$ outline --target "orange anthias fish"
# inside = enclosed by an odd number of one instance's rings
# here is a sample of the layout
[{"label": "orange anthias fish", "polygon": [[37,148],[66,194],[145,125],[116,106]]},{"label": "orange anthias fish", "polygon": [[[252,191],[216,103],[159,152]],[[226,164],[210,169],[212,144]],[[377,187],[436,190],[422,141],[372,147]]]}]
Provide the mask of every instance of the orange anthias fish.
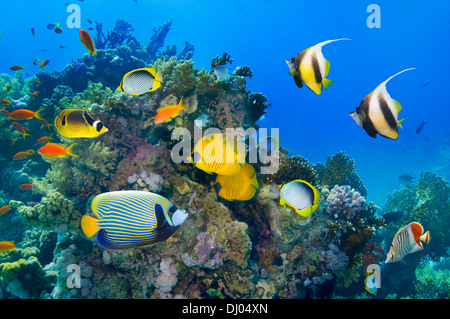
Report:
[{"label": "orange anthias fish", "polygon": [[49,62],[49,60],[43,60],[40,64],[40,69],[41,69],[47,66]]},{"label": "orange anthias fish", "polygon": [[11,101],[6,99],[2,99],[0,102],[0,104],[5,105],[10,105],[13,103]]},{"label": "orange anthias fish", "polygon": [[22,190],[31,190],[33,189],[33,185],[31,184],[26,183],[21,185],[18,187]]},{"label": "orange anthias fish", "polygon": [[50,140],[54,138],[50,137],[52,136],[52,134],[49,136],[45,136],[38,139],[37,143],[40,144],[46,143]]},{"label": "orange anthias fish", "polygon": [[45,126],[49,129],[51,129],[52,124],[47,123],[45,119],[41,118],[43,119],[38,119],[38,120],[41,124]]},{"label": "orange anthias fish", "polygon": [[8,118],[12,120],[26,120],[30,119],[34,117],[38,119],[39,120],[43,120],[42,116],[38,113],[45,109],[41,109],[35,112],[25,109],[18,109],[20,110],[16,110],[8,114],[6,110],[2,110],[2,112],[6,115],[7,113]]},{"label": "orange anthias fish", "polygon": [[39,91],[36,91],[34,92],[29,96],[33,98],[36,97],[39,93]]},{"label": "orange anthias fish", "polygon": [[25,132],[29,131],[29,129],[25,127],[24,127],[18,123],[16,122],[11,123],[13,124],[15,128],[23,137],[24,140],[26,136],[32,136],[29,134]]},{"label": "orange anthias fish", "polygon": [[38,154],[42,155],[43,156],[51,158],[58,157],[66,157],[67,155],[75,157],[79,157],[78,156],[72,153],[71,150],[73,146],[77,144],[78,143],[74,143],[70,145],[70,146],[66,148],[62,145],[57,143],[48,143],[42,147],[38,150]]},{"label": "orange anthias fish", "polygon": [[19,152],[14,155],[13,160],[20,160],[30,155],[36,154],[35,153],[35,151],[31,149],[30,149],[26,151],[23,151]]},{"label": "orange anthias fish", "polygon": [[94,44],[91,37],[87,31],[80,29],[79,32],[80,39],[82,43],[88,50],[91,56],[93,55],[96,56],[97,54],[94,47]]},{"label": "orange anthias fish", "polygon": [[182,102],[183,96],[177,106],[176,104],[166,106],[159,109],[157,114],[155,117],[154,122],[158,124],[161,123],[165,122],[169,122],[175,117],[179,115],[180,115],[180,111],[188,109],[189,108],[184,107],[183,103]]},{"label": "orange anthias fish", "polygon": [[0,208],[0,216],[4,214],[10,210],[11,209],[11,205],[5,205],[1,207]]},{"label": "orange anthias fish", "polygon": [[12,65],[14,66],[10,67],[10,70],[15,71],[21,70],[25,68],[24,67],[19,65]]},{"label": "orange anthias fish", "polygon": [[15,249],[15,245],[14,241],[0,241],[0,253],[4,253]]}]

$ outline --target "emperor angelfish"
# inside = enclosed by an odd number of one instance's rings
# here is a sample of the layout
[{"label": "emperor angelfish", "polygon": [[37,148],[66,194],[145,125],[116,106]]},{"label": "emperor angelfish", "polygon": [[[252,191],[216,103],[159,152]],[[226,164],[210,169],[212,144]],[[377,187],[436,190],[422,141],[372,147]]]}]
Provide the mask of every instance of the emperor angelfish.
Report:
[{"label": "emperor angelfish", "polygon": [[287,205],[293,208],[300,216],[307,217],[318,208],[319,205],[320,195],[316,188],[309,183],[303,180],[295,180],[281,186],[279,186],[280,190],[280,205],[285,207]]},{"label": "emperor angelfish", "polygon": [[88,111],[80,109],[64,109],[60,114],[55,117],[54,121],[54,125],[59,135],[66,138],[94,138],[108,131],[108,130],[101,122],[97,116]]},{"label": "emperor angelfish", "polygon": [[303,88],[303,83],[319,96],[322,91],[322,86],[326,91],[334,81],[324,78],[328,75],[330,67],[330,62],[324,58],[321,50],[324,45],[332,42],[344,40],[351,40],[347,38],[340,38],[342,39],[329,40],[319,43],[299,53],[296,57],[285,61],[290,69],[289,74],[293,76],[296,84],[299,88]]},{"label": "emperor angelfish", "polygon": [[428,244],[430,240],[430,235],[428,230],[425,234],[423,227],[419,222],[413,222],[398,230],[392,242],[391,247],[387,255],[385,263],[397,262],[402,260],[407,254],[413,253],[424,249],[422,243],[423,242]]},{"label": "emperor angelfish", "polygon": [[159,73],[153,68],[141,68],[129,72],[124,76],[117,90],[124,92],[131,95],[139,95],[153,91],[159,88],[161,84],[161,78]]},{"label": "emperor angelfish", "polygon": [[406,71],[415,69],[410,67],[410,69],[406,69],[390,77],[375,88],[375,90],[365,97],[355,111],[350,113],[350,116],[354,119],[356,123],[366,131],[369,136],[376,138],[377,133],[384,137],[395,140],[399,137],[398,127],[402,128],[401,123],[405,118],[398,120],[398,113],[401,111],[402,107],[399,102],[391,98],[386,89],[387,82],[396,76]]},{"label": "emperor angelfish", "polygon": [[92,203],[92,210],[96,218],[84,215],[81,220],[81,226],[85,235],[89,238],[97,234],[96,238],[99,245],[104,248],[110,250],[117,250],[134,248],[139,247],[147,247],[166,240],[173,234],[186,219],[188,215],[184,210],[180,210],[168,200],[160,195],[143,191],[115,191],[101,194],[95,197]]}]

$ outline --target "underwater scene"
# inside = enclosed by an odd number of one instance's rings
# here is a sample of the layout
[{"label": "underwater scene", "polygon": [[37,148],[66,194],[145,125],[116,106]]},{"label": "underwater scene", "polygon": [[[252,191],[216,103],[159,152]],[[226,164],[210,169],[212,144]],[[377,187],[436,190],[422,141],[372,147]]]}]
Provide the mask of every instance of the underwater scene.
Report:
[{"label": "underwater scene", "polygon": [[[450,143],[449,110],[445,95],[449,67],[450,1],[399,1],[177,0],[19,0],[2,3],[4,15],[0,25],[0,195],[0,299],[187,299],[191,300],[348,299],[448,299],[450,295]],[[188,308],[185,313],[208,313],[212,308]],[[240,310],[250,313],[268,309],[255,307]]]}]

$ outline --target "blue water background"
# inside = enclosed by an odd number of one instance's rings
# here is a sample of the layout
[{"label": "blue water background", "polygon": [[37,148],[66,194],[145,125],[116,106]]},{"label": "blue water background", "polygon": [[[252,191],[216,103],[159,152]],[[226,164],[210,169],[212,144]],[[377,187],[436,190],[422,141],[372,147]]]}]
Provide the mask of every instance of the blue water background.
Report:
[{"label": "blue water background", "polygon": [[[194,44],[195,52],[192,59],[196,68],[209,70],[212,58],[228,51],[234,60],[231,67],[250,65],[254,75],[247,87],[254,92],[262,92],[272,105],[259,125],[266,128],[280,128],[281,143],[290,153],[303,155],[312,163],[326,162],[328,156],[343,151],[356,161],[357,171],[368,190],[368,199],[382,206],[389,192],[401,187],[396,177],[406,173],[418,178],[421,170],[435,172],[449,180],[450,131],[448,123],[450,111],[447,96],[449,67],[450,1],[292,1],[258,0],[239,1],[137,0],[87,0],[83,2],[62,0],[30,1],[2,1],[0,72],[14,75],[8,68],[14,64],[25,65],[29,77],[40,69],[32,64],[32,58],[49,59],[48,71],[61,70],[69,63],[87,52],[80,42],[77,29],[69,29],[65,24],[68,15],[65,2],[80,5],[82,16],[82,29],[90,27],[85,18],[102,22],[105,30],[111,30],[118,18],[129,20],[135,29],[134,35],[143,45],[147,44],[155,28],[172,19],[172,26],[164,45],[175,44],[180,52],[186,40]],[[398,117],[406,117],[398,139],[394,141],[379,137],[373,140],[348,116],[376,86],[397,72],[412,67],[417,69],[400,75],[388,83],[387,91],[404,106]],[[353,39],[329,44],[323,47],[323,55],[332,63],[328,78],[337,81],[319,97],[307,88],[300,89],[295,86],[285,61],[305,49],[322,41],[344,37]],[[365,22],[370,14],[365,11],[370,3],[379,4],[381,11],[381,29],[370,29]],[[59,22],[64,30],[62,36],[46,29],[46,24]],[[417,136],[416,129],[424,119],[427,123],[422,132]],[[31,35],[30,26],[36,29],[36,37]],[[58,48],[63,43],[66,49]]]}]

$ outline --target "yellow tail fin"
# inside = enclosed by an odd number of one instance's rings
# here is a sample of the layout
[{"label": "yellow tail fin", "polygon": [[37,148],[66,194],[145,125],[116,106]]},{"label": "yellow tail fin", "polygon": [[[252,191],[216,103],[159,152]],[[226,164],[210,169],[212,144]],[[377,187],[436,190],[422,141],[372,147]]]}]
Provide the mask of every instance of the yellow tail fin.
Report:
[{"label": "yellow tail fin", "polygon": [[74,143],[72,144],[68,147],[67,147],[66,151],[68,156],[69,155],[74,157],[78,157],[78,155],[73,154],[72,151],[72,147],[78,143]]},{"label": "yellow tail fin", "polygon": [[85,236],[89,238],[96,234],[100,229],[99,228],[97,224],[97,219],[87,215],[83,215],[81,219],[81,227]]}]

